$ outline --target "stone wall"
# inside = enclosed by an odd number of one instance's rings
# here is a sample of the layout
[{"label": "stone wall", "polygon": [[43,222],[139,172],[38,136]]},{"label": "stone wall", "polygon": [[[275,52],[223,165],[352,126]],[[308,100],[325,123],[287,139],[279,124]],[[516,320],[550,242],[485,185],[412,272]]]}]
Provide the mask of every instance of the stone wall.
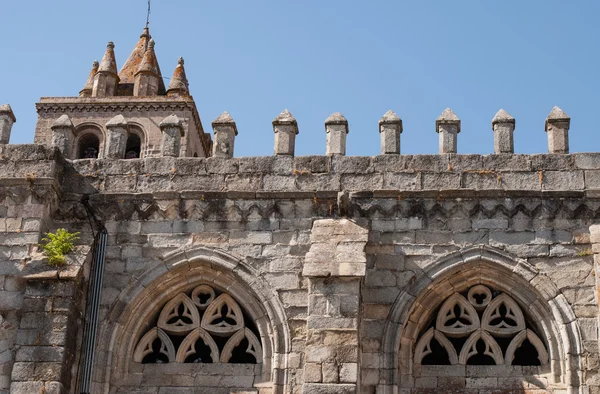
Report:
[{"label": "stone wall", "polygon": [[[81,232],[81,247],[90,247],[93,238],[81,198],[85,194],[109,232],[93,393],[415,393],[455,392],[460,393],[599,393],[598,304],[590,228],[600,217],[600,154],[540,155],[386,155],[371,157],[284,156],[245,158],[153,158],[133,160],[63,160],[55,150],[34,146],[1,146],[0,178],[6,210],[0,267],[3,276],[2,299],[0,392],[28,392],[21,387],[45,387],[46,392],[68,392],[76,375],[81,329],[73,310],[80,308],[73,298],[85,283],[86,251],[68,277],[44,267],[36,247],[43,231],[62,227]],[[508,294],[517,302],[549,351],[549,363],[541,366],[426,366],[413,362],[416,343],[446,297],[480,283]],[[225,364],[142,364],[132,361],[135,347],[165,304],[176,295],[203,283],[231,295],[257,325],[264,358],[256,365]],[[40,349],[30,358],[28,346],[44,348],[48,330],[67,333],[62,357],[48,359]],[[37,301],[62,297],[69,313],[58,307],[34,307]],[[32,328],[31,315],[44,313]],[[33,336],[33,329],[41,332],[39,343]],[[41,373],[54,365],[55,374]]]}]

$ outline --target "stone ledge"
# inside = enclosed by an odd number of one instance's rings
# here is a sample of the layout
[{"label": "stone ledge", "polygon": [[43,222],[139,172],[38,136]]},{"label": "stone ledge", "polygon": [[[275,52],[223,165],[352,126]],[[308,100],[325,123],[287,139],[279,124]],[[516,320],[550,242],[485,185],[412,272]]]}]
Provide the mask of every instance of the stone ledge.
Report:
[{"label": "stone ledge", "polygon": [[303,388],[303,394],[355,394],[357,389],[356,384],[334,384],[312,383],[304,383]]},{"label": "stone ledge", "polygon": [[67,261],[64,267],[55,267],[49,266],[46,260],[40,253],[36,254],[34,258],[26,264],[21,273],[22,277],[28,281],[48,281],[53,280],[74,281],[79,279],[83,272],[83,265],[89,256],[91,259],[92,248],[88,245],[78,245],[73,252],[65,256]]},{"label": "stone ledge", "polygon": [[598,197],[600,193],[600,153],[579,153],[567,155],[462,155],[452,154],[430,155],[405,155],[362,157],[327,157],[323,156],[287,157],[248,157],[227,159],[211,158],[154,158],[127,160],[104,159],[65,161],[55,149],[36,145],[8,145],[0,147],[0,154],[4,163],[0,172],[1,182],[6,185],[34,183],[45,184],[59,181],[65,194],[116,194],[140,196],[144,194],[177,193],[182,190],[198,198],[261,199],[337,198],[338,191],[349,191],[353,197],[409,198],[413,196],[437,198],[541,196],[556,197]]}]

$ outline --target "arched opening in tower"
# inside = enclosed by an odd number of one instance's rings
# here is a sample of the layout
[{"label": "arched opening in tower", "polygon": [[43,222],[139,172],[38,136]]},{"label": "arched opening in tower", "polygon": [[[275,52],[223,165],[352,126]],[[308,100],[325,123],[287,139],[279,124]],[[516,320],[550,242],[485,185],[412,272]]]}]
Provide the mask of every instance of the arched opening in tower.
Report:
[{"label": "arched opening in tower", "polygon": [[139,136],[135,134],[131,133],[128,137],[126,147],[125,159],[133,159],[140,158],[141,152],[141,140]]},{"label": "arched opening in tower", "polygon": [[87,159],[98,158],[99,152],[100,143],[99,138],[95,135],[90,133],[84,135],[79,139],[78,150],[78,159]]}]

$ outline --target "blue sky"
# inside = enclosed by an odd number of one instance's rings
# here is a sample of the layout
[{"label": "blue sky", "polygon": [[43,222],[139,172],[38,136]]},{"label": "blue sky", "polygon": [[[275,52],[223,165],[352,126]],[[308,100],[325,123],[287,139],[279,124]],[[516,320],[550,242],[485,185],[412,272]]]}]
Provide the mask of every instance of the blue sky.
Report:
[{"label": "blue sky", "polygon": [[[462,119],[462,130],[458,138],[458,153],[492,153],[493,147],[492,117],[502,107],[516,118],[515,149],[517,153],[546,153],[548,145],[543,122],[554,105],[558,105],[572,117],[570,136],[571,152],[600,151],[599,121],[600,67],[600,0],[560,1],[556,0],[356,1],[341,0],[263,1],[154,0],[150,26],[163,74],[170,78],[179,56],[184,56],[191,89],[206,131],[211,129],[210,122],[226,109],[236,120],[239,132],[235,156],[256,156],[273,154],[272,119],[287,107],[299,122],[296,155],[325,154],[324,120],[333,112],[340,111],[349,119],[348,155],[374,155],[379,153],[378,119],[389,109],[396,111],[403,120],[402,153],[437,153],[438,145],[434,119],[448,106]],[[114,40],[119,69],[128,56],[145,24],[146,0],[21,0],[2,3],[0,79],[0,103],[10,103],[18,119],[10,143],[31,143],[36,119],[35,104],[41,96],[76,96],[84,83],[93,61],[102,57],[107,41]]]}]

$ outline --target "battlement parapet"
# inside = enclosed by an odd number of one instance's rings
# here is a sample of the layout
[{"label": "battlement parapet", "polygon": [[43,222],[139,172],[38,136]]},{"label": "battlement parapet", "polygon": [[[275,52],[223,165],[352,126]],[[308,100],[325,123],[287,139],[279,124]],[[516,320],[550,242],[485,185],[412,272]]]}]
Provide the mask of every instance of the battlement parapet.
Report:
[{"label": "battlement parapet", "polygon": [[323,192],[327,191],[368,192],[392,192],[455,191],[465,196],[472,192],[515,192],[534,193],[546,191],[559,191],[564,192],[600,190],[600,153],[580,153],[568,155],[516,155],[512,154],[490,155],[410,155],[362,157],[358,156],[250,157],[228,159],[158,158],[129,161],[76,161],[72,163],[73,169],[84,178],[94,179],[101,184],[105,192],[125,192],[142,193],[176,190],[234,191],[246,193],[269,192]]},{"label": "battlement parapet", "polygon": [[[198,156],[199,147],[184,139],[166,137],[156,125],[176,115],[182,122],[183,129],[181,137],[186,137],[186,124],[191,121],[197,129],[203,157],[214,156],[232,159],[238,128],[230,113],[225,112],[212,122],[214,133],[214,143],[209,135],[204,133],[196,107],[192,97],[118,97],[83,97],[43,98],[36,106],[39,118],[36,130],[35,142],[59,147],[67,158],[83,158],[81,141],[85,133],[81,128],[95,127],[98,141],[94,157],[124,158],[127,154],[123,149],[113,152],[105,146],[114,145],[120,146],[122,137],[131,135],[127,127],[120,133],[110,133],[106,121],[119,115],[139,129],[140,142],[134,157],[153,156]],[[570,117],[560,108],[554,107],[546,119],[544,129],[547,134],[549,153],[569,153],[569,141]],[[272,121],[274,136],[274,155],[294,156],[296,136],[300,130],[297,121],[287,109]],[[325,119],[326,142],[326,156],[345,156],[347,136],[350,130],[348,120],[338,111]],[[436,131],[439,136],[439,153],[457,153],[458,135],[461,130],[461,119],[448,107],[435,121]],[[403,120],[390,109],[378,122],[380,138],[381,154],[400,154]],[[502,108],[492,119],[491,124],[494,135],[494,154],[514,153],[514,135],[516,120]],[[0,115],[4,114],[4,124],[1,128],[0,144],[7,144],[14,117],[9,105],[0,106]],[[53,125],[65,117],[74,117],[71,138],[66,138],[63,129],[54,130]],[[149,124],[145,118],[147,111],[153,112],[153,119]],[[90,118],[89,113],[94,113],[96,117]],[[119,141],[111,141],[116,136]],[[149,134],[150,129],[156,129]]]},{"label": "battlement parapet", "polygon": [[589,196],[600,196],[600,153],[579,153],[563,155],[547,154],[524,155],[520,154],[467,155],[453,154],[427,155],[381,155],[372,157],[350,156],[277,156],[230,158],[185,158],[169,157],[125,160],[105,159],[93,159],[65,161],[57,149],[34,145],[5,145],[0,147],[3,164],[0,171],[0,179],[26,179],[57,178],[65,173],[61,186],[65,193],[149,193],[187,190],[242,193],[353,192],[397,193],[448,192],[467,197],[475,193],[526,194],[546,192],[585,193]]}]

